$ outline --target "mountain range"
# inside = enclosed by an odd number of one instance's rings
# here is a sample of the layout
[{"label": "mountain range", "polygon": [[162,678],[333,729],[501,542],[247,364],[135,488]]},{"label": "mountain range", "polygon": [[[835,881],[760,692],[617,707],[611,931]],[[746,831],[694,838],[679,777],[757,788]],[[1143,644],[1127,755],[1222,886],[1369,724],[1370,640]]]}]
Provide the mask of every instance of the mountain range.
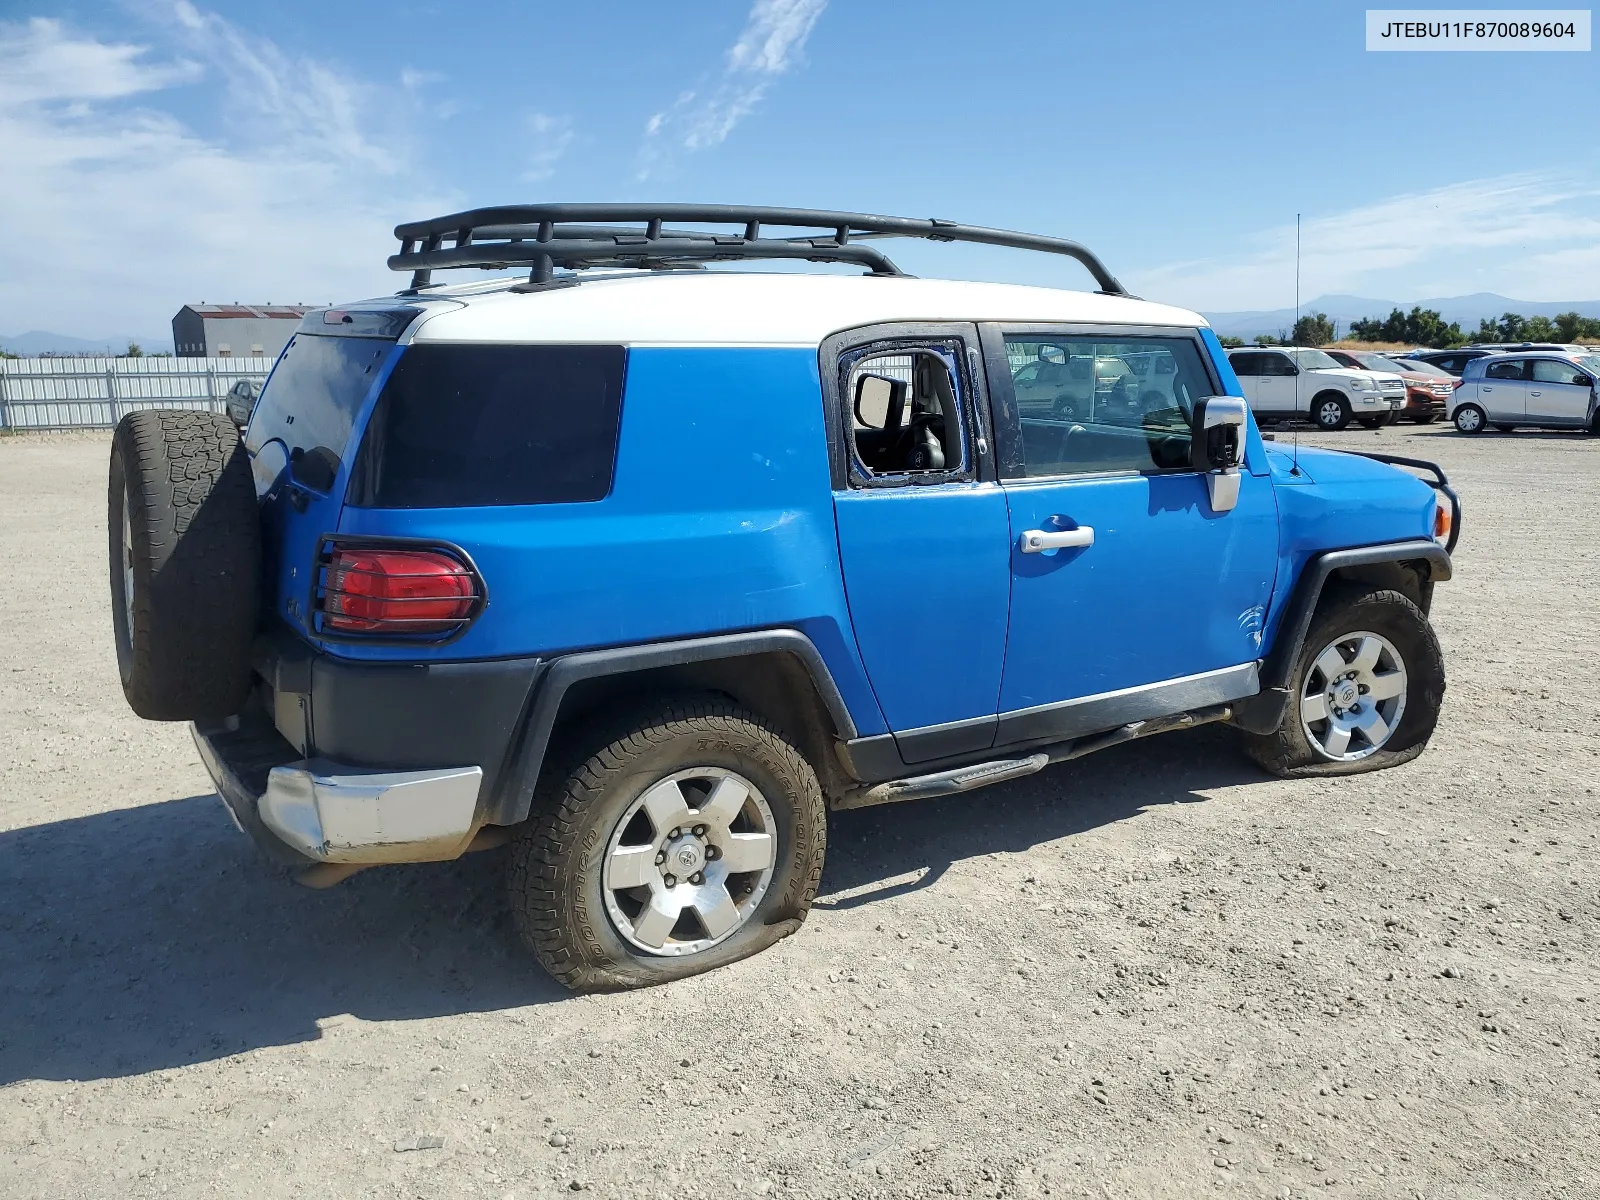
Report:
[{"label": "mountain range", "polygon": [[121,336],[104,339],[91,339],[45,331],[33,330],[13,336],[0,334],[0,350],[24,357],[34,357],[46,355],[117,355],[125,353],[130,342],[137,342],[146,354],[163,352],[172,353],[173,346],[170,332],[156,336]]},{"label": "mountain range", "polygon": [[[1600,317],[1600,300],[1552,302],[1537,302],[1518,300],[1491,293],[1478,293],[1473,295],[1425,299],[1406,302],[1338,294],[1324,295],[1301,303],[1300,315],[1323,313],[1344,332],[1354,320],[1387,317],[1395,307],[1407,312],[1414,306],[1438,311],[1446,323],[1458,322],[1465,333],[1476,330],[1480,321],[1512,312],[1528,317],[1539,315],[1551,317],[1574,310],[1586,317]],[[1252,337],[1259,334],[1276,334],[1294,327],[1295,309],[1286,309],[1229,312],[1207,312],[1203,314],[1220,336]]]}]

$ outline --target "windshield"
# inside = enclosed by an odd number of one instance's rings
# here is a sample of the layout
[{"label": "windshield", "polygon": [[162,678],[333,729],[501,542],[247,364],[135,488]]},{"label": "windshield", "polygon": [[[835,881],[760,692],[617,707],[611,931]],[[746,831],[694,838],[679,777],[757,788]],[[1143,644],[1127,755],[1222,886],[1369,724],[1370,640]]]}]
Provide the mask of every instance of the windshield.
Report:
[{"label": "windshield", "polygon": [[1577,356],[1576,361],[1587,370],[1593,373],[1600,374],[1600,355],[1591,354]]},{"label": "windshield", "polygon": [[1336,360],[1330,355],[1320,350],[1304,348],[1302,349],[1289,349],[1287,352],[1302,369],[1343,369],[1343,365]]}]

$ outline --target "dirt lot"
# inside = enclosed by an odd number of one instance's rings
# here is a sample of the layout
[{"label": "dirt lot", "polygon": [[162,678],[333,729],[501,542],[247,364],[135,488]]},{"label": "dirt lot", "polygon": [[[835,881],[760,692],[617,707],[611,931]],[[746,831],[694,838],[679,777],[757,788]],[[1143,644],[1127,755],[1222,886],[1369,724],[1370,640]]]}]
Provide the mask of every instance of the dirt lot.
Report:
[{"label": "dirt lot", "polygon": [[603,1196],[1247,1196],[1600,1196],[1600,908],[1596,800],[1600,723],[1600,440],[1573,435],[1464,436],[1412,427],[1314,440],[1438,458],[1458,482],[1468,510],[1455,581],[1440,589],[1435,614],[1451,672],[1445,714],[1429,752],[1405,769],[1329,782],[1272,782],[1241,761],[1220,727],[1139,743],[966,798],[839,817],[821,897],[803,932],[752,962],[647,993],[574,999],[553,985],[516,946],[502,903],[497,854],[441,866],[376,870],[319,894],[277,876],[226,819],[183,728],[139,723],[116,686],[104,581],[104,436],[0,438],[0,1194],[11,1196],[544,1196],[586,1189]]}]

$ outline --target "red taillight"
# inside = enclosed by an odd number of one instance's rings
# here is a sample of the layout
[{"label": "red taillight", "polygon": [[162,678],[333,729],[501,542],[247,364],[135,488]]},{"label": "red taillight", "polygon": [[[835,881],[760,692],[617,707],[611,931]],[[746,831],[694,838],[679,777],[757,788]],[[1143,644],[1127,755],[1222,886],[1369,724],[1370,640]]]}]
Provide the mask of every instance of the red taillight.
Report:
[{"label": "red taillight", "polygon": [[1466,383],[1465,379],[1459,377],[1454,379],[1451,385],[1452,389],[1458,389]]},{"label": "red taillight", "polygon": [[353,548],[334,545],[327,554],[321,599],[324,627],[332,631],[358,633],[431,634],[455,632],[473,618],[483,596],[475,573],[448,551],[432,549]]}]

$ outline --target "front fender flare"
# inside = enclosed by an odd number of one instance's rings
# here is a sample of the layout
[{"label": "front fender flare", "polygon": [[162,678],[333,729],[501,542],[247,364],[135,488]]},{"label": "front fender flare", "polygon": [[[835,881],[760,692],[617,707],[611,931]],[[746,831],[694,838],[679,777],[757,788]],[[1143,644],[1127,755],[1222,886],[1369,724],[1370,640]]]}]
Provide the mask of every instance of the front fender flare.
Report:
[{"label": "front fender flare", "polygon": [[1389,562],[1426,562],[1431,582],[1445,582],[1453,576],[1452,560],[1446,548],[1433,540],[1418,539],[1409,541],[1323,552],[1307,561],[1280,620],[1272,647],[1261,663],[1261,691],[1256,695],[1235,703],[1232,723],[1250,732],[1265,735],[1279,728],[1290,699],[1290,675],[1328,580],[1337,569]]}]

